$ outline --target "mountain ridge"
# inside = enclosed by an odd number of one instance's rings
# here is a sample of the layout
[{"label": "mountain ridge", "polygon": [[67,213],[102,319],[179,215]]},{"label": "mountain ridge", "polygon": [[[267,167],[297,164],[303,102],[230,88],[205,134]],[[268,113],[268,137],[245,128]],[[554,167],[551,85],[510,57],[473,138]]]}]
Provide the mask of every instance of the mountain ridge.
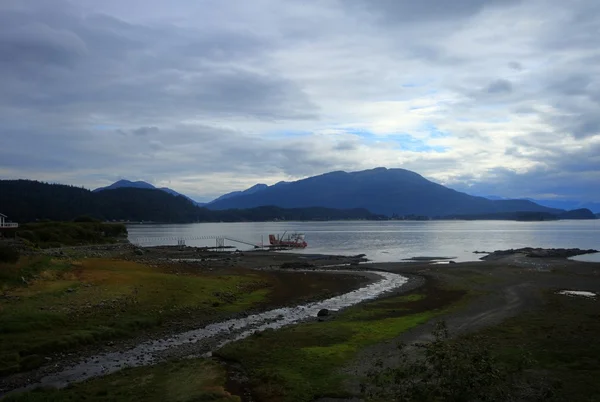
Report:
[{"label": "mountain ridge", "polygon": [[268,185],[261,183],[259,183],[252,186],[245,190],[235,191],[224,194],[209,202],[208,204],[209,204],[227,199],[235,197],[240,195],[247,194],[252,194],[263,190],[269,187]]},{"label": "mountain ridge", "polygon": [[438,217],[450,215],[495,213],[523,211],[556,213],[565,212],[560,209],[548,208],[526,200],[489,200],[484,197],[471,196],[430,181],[415,172],[399,168],[389,169],[381,167],[373,169],[354,172],[335,171],[291,182],[286,182],[285,186],[277,185],[269,186],[251,194],[239,194],[207,204],[208,209],[250,208],[265,205],[272,205],[284,208],[296,208],[312,206],[347,209],[352,208],[364,208],[376,214],[393,215],[420,215],[432,217]]}]

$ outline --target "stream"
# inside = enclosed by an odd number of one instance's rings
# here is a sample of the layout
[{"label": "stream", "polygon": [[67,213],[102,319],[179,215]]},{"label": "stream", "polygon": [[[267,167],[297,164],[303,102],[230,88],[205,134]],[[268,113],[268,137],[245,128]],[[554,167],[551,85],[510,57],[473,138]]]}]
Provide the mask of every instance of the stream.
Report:
[{"label": "stream", "polygon": [[110,352],[84,359],[78,363],[61,371],[47,375],[38,382],[18,391],[22,391],[41,386],[62,388],[70,384],[109,374],[125,368],[156,364],[169,358],[176,358],[210,356],[211,352],[229,343],[246,338],[254,333],[270,329],[277,329],[315,317],[321,308],[335,311],[346,308],[364,301],[376,298],[407,283],[408,279],[403,276],[387,272],[334,271],[358,274],[378,275],[380,279],[354,291],[321,301],[293,307],[279,308],[256,314],[212,324],[163,339],[144,342],[128,350],[116,352]]}]

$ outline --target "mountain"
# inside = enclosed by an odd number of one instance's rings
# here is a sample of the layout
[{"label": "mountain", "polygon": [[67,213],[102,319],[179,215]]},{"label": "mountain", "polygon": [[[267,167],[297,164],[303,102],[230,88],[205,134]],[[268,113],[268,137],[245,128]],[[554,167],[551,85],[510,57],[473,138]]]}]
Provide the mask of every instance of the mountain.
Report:
[{"label": "mountain", "polygon": [[259,183],[245,190],[241,191],[236,191],[225,194],[217,198],[209,203],[210,204],[227,199],[228,199],[239,196],[240,195],[249,194],[253,194],[257,192],[261,191],[269,187],[265,184],[261,184]]},{"label": "mountain", "polygon": [[588,209],[595,213],[600,213],[600,203],[596,202],[583,202],[575,200],[553,200],[535,199],[530,200],[543,206],[568,210],[583,209]]},{"label": "mountain", "polygon": [[108,186],[94,189],[93,192],[97,192],[107,190],[111,190],[119,188],[135,188],[152,189],[156,189],[156,187],[149,183],[142,181],[135,181],[135,182],[127,180],[122,179]]},{"label": "mountain", "polygon": [[110,191],[101,191],[93,192],[84,188],[26,180],[0,180],[0,210],[12,220],[20,223],[46,219],[66,221],[83,216],[87,216],[103,220],[138,221],[171,222],[177,223],[192,222],[222,222],[284,220],[383,219],[364,209],[340,210],[321,208],[284,209],[276,207],[264,207],[249,209],[214,211],[199,207],[186,198],[155,189],[126,187],[116,188]]},{"label": "mountain", "polygon": [[528,200],[490,200],[483,197],[476,197],[450,189],[428,180],[414,172],[402,169],[375,168],[375,169],[349,173],[341,171],[333,172],[293,182],[267,187],[251,194],[240,194],[212,202],[206,207],[217,210],[236,208],[249,208],[270,205],[286,208],[299,208],[316,206],[341,209],[364,208],[374,213],[390,216],[394,214],[401,216],[408,215],[438,216],[511,212],[523,211],[559,213],[564,211],[541,206]]},{"label": "mountain", "polygon": [[586,208],[580,208],[582,209],[577,209],[568,211],[560,214],[558,215],[559,219],[597,219],[596,215],[590,210]]},{"label": "mountain", "polygon": [[[527,200],[546,207],[557,209],[567,210],[567,211],[579,209],[588,209],[594,213],[600,213],[600,203],[596,202],[584,202],[576,200],[554,199],[544,199],[522,198],[523,200]],[[486,195],[483,197],[492,200],[507,200],[508,198],[503,197],[494,195]]]},{"label": "mountain", "polygon": [[578,210],[564,211],[557,213],[529,211],[503,212],[497,213],[479,214],[457,215],[446,216],[444,219],[479,220],[505,220],[528,221],[540,221],[563,220],[580,220],[597,219],[599,218],[588,209],[576,209]]},{"label": "mountain", "polygon": [[176,191],[166,187],[157,188],[151,184],[143,181],[131,181],[122,179],[108,186],[94,189],[93,192],[98,192],[106,190],[112,190],[122,188],[132,188],[145,189],[160,190],[175,196],[180,196],[184,197],[196,205],[201,206],[205,205],[204,203],[200,203]]}]

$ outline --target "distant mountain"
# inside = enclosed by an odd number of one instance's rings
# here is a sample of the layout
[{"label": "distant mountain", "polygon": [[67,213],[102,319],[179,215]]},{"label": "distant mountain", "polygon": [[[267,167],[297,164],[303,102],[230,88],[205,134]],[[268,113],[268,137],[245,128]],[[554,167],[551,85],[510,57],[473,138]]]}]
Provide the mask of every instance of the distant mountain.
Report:
[{"label": "distant mountain", "polygon": [[527,211],[505,212],[498,213],[478,214],[458,215],[446,216],[445,219],[478,220],[505,220],[528,221],[542,221],[565,220],[576,220],[598,219],[589,209],[576,209],[578,210],[565,211],[558,213]]},{"label": "distant mountain", "polygon": [[582,208],[580,209],[572,210],[562,213],[558,215],[559,219],[594,219],[598,218],[596,216],[593,212],[586,208]]},{"label": "distant mountain", "polygon": [[241,191],[236,191],[225,194],[217,198],[209,203],[209,204],[228,199],[242,195],[247,194],[253,194],[257,192],[261,191],[269,187],[265,184],[257,184],[245,190]]},{"label": "distant mountain", "polygon": [[[544,199],[522,198],[523,200],[527,200],[546,207],[565,210],[588,209],[595,213],[600,213],[600,202],[584,202],[576,200],[554,199]],[[494,195],[487,195],[483,197],[492,200],[507,200],[508,198],[503,197]]]},{"label": "distant mountain", "polygon": [[206,206],[211,209],[249,208],[270,205],[286,208],[323,207],[341,209],[364,208],[374,213],[390,216],[419,215],[431,217],[453,215],[498,213],[522,211],[559,213],[564,211],[542,206],[528,200],[490,200],[483,197],[476,197],[450,189],[428,180],[414,172],[402,169],[375,168],[375,169],[349,173],[341,171],[333,172],[293,182],[271,186],[249,194],[239,194],[215,201]]},{"label": "distant mountain", "polygon": [[93,190],[93,192],[97,192],[107,190],[111,190],[119,188],[135,188],[152,189],[156,189],[156,187],[149,183],[142,181],[135,181],[135,182],[127,180],[122,179],[108,186],[104,187],[100,187]]},{"label": "distant mountain", "polygon": [[100,191],[94,192],[77,187],[26,180],[0,180],[0,210],[12,220],[20,223],[46,219],[67,221],[82,216],[87,216],[103,220],[172,222],[225,222],[287,220],[322,220],[365,219],[374,220],[383,218],[363,209],[341,210],[322,208],[283,209],[276,207],[263,207],[252,209],[213,211],[195,205],[186,198],[155,189],[126,187],[116,188],[110,191]]},{"label": "distant mountain", "polygon": [[534,199],[530,200],[541,205],[553,208],[566,209],[564,210],[587,209],[595,213],[600,213],[600,202],[583,202],[575,200],[554,200]]},{"label": "distant mountain", "polygon": [[145,189],[160,190],[175,196],[180,196],[184,197],[196,205],[201,206],[205,205],[204,203],[200,203],[176,191],[166,187],[157,188],[151,184],[143,181],[131,181],[122,179],[108,186],[94,189],[93,192],[98,192],[106,190],[112,190],[122,188],[132,188]]}]

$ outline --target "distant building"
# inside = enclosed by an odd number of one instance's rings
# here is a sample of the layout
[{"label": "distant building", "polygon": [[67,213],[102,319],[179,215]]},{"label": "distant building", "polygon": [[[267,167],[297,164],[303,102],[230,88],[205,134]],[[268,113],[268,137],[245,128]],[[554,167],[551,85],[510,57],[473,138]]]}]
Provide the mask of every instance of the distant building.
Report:
[{"label": "distant building", "polygon": [[7,216],[1,213],[0,214],[0,228],[16,228],[18,227],[18,223],[10,222],[7,221]]}]

